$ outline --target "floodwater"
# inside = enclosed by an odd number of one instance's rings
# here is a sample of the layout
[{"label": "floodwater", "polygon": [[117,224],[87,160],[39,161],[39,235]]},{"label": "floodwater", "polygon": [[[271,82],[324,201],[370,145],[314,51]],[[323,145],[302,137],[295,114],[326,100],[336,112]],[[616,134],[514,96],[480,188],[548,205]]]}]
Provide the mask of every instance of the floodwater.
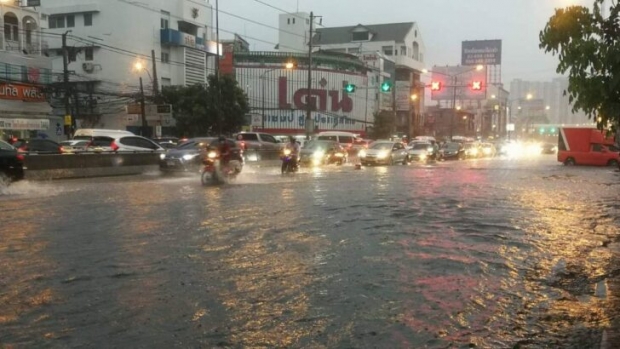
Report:
[{"label": "floodwater", "polygon": [[144,348],[198,347],[213,348],[598,348],[603,340],[612,341],[620,313],[620,173],[608,168],[564,168],[550,156],[529,160],[481,160],[422,165],[365,168],[360,171],[351,166],[306,171],[282,178],[275,168],[247,169],[235,184],[203,188],[197,176],[148,176],[47,182],[22,182],[0,190],[0,347],[121,347]]}]

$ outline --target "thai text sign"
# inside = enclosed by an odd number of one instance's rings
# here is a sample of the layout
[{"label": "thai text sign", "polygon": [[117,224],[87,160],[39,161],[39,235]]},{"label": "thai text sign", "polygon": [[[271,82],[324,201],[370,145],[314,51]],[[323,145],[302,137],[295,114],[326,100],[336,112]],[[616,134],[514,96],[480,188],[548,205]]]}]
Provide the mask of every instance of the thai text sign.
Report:
[{"label": "thai text sign", "polygon": [[50,125],[49,119],[34,119],[12,118],[0,118],[0,129],[15,130],[45,130],[49,129]]},{"label": "thai text sign", "polygon": [[16,84],[0,83],[0,99],[18,100],[30,102],[46,102],[45,94],[41,91],[39,87],[33,86],[32,85]]},{"label": "thai text sign", "polygon": [[465,66],[478,65],[501,65],[502,40],[483,40],[481,41],[462,41],[462,61],[461,65]]}]

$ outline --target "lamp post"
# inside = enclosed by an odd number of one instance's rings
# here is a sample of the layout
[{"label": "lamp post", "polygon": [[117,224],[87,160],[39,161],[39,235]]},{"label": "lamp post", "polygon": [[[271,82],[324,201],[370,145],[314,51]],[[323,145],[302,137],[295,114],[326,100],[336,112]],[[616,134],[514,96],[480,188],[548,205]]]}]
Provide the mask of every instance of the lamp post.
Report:
[{"label": "lamp post", "polygon": [[[142,76],[139,77],[140,91],[141,125],[141,136],[145,137],[149,136],[147,131],[148,127],[146,118],[145,101],[145,97],[143,85],[143,81]],[[150,79],[152,80],[150,73],[147,69],[142,62],[136,62],[134,65],[134,69],[138,72],[146,71]]]},{"label": "lamp post", "polygon": [[[266,71],[262,74],[260,76],[262,88],[261,90],[262,108],[261,106],[262,112],[262,119],[261,130],[264,131],[265,127],[265,96],[266,92],[265,81],[266,74],[277,70],[281,70],[282,68],[283,67],[279,67],[271,69],[270,69]],[[284,67],[287,70],[292,70],[295,66],[295,64],[291,62],[287,62]]]},{"label": "lamp post", "polygon": [[456,104],[456,93],[458,86],[457,87],[458,80],[458,76],[475,71],[480,71],[484,69],[484,65],[477,65],[476,67],[460,72],[456,74],[447,74],[435,71],[422,70],[425,74],[431,72],[431,73],[440,75],[445,76],[451,79],[453,90],[452,103],[451,108],[452,106],[453,113],[451,117],[450,130],[450,141],[453,137],[454,123],[454,118],[455,120],[457,110],[460,110],[460,108],[457,109]]}]

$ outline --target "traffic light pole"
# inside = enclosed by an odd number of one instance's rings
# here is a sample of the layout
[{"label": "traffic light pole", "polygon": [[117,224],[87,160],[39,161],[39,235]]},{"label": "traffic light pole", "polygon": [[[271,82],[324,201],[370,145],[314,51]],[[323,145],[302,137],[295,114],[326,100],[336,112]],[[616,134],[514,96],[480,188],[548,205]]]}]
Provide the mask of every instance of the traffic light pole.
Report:
[{"label": "traffic light pole", "polygon": [[452,112],[450,128],[450,140],[451,142],[453,138],[454,124],[454,120],[456,116],[456,99],[457,79],[457,75],[453,76],[453,91],[452,108]]},{"label": "traffic light pole", "polygon": [[306,140],[310,140],[311,126],[311,117],[312,109],[311,100],[312,78],[312,64],[313,36],[314,13],[311,10],[310,17],[310,30],[308,42],[309,49],[308,58],[308,73],[307,88],[306,105],[307,107],[305,124],[306,132]]}]

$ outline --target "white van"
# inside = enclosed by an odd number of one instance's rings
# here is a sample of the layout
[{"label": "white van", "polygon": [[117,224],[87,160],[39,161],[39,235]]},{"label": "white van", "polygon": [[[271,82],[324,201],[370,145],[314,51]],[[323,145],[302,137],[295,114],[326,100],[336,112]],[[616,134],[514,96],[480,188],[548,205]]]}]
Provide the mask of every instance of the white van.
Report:
[{"label": "white van", "polygon": [[326,131],[318,134],[315,138],[317,140],[323,140],[336,141],[344,148],[348,151],[352,150],[355,140],[359,138],[356,134],[348,132],[332,131]]},{"label": "white van", "polygon": [[74,139],[79,140],[91,140],[95,137],[103,137],[118,138],[124,136],[135,136],[132,132],[120,130],[100,129],[77,129],[74,135]]}]

